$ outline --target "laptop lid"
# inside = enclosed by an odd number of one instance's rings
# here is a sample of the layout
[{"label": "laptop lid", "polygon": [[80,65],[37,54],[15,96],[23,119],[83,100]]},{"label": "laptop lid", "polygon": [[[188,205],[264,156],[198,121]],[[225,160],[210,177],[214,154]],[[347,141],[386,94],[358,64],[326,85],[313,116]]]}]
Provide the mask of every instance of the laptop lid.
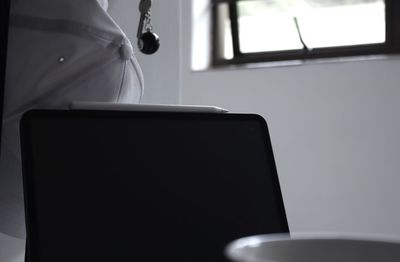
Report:
[{"label": "laptop lid", "polygon": [[249,235],[284,232],[289,232],[266,122],[259,116],[242,114],[175,113],[96,111],[44,111],[37,110],[26,113],[21,122],[21,127],[27,226],[27,233],[31,262],[104,261],[227,261],[223,253],[225,245],[235,239]]}]

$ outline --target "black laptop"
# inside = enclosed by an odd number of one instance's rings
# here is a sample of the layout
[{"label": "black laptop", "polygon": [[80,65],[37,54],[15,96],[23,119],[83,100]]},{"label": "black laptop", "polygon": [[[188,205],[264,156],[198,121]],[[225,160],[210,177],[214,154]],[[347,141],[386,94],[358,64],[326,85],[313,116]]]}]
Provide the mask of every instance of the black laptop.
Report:
[{"label": "black laptop", "polygon": [[256,234],[285,233],[289,231],[266,122],[260,116],[247,114],[179,113],[143,112],[34,110],[25,114],[21,122],[22,149],[24,170],[24,185],[30,262],[89,262],[131,261],[218,262],[227,261],[224,255],[224,245],[235,239]]}]

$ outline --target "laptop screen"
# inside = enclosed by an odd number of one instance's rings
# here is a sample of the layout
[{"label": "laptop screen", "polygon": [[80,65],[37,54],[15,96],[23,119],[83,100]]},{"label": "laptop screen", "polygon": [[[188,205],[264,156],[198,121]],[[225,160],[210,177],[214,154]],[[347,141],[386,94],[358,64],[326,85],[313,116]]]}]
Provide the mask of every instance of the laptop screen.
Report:
[{"label": "laptop screen", "polygon": [[22,138],[28,238],[30,244],[31,262],[114,261],[225,261],[224,248],[231,240],[250,235],[283,232],[289,232],[266,123],[261,117],[254,115],[228,114],[68,111],[31,111],[22,120]]}]

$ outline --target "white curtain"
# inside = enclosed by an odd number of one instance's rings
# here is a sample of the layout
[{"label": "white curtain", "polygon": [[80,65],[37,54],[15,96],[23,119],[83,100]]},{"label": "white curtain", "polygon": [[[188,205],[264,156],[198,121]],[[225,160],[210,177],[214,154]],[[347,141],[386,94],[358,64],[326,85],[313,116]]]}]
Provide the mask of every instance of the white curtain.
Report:
[{"label": "white curtain", "polygon": [[0,261],[3,262],[24,262],[24,260],[25,240],[24,240],[17,238],[12,237],[5,234],[0,233]]},{"label": "white curtain", "polygon": [[16,0],[12,4],[10,23],[9,46],[4,104],[2,151],[0,162],[0,232],[19,238],[25,238],[23,199],[18,123],[22,113],[33,108],[67,108],[70,101],[77,100],[134,103],[139,103],[143,90],[143,77],[131,44],[119,27],[107,13],[108,1],[103,0]]}]

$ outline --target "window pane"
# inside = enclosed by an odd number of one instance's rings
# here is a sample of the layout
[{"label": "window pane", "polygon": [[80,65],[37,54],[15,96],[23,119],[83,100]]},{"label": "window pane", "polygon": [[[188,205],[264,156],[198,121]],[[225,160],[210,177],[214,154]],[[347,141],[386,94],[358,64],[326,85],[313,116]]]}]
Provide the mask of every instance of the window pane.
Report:
[{"label": "window pane", "polygon": [[234,57],[232,39],[231,22],[229,18],[229,7],[227,3],[221,3],[218,7],[219,18],[218,25],[218,29],[220,32],[219,36],[223,36],[223,38],[219,39],[220,45],[219,49],[220,48],[222,48],[222,53],[220,49],[219,52],[223,54],[223,58],[227,59],[231,59]]},{"label": "window pane", "polygon": [[238,2],[240,43],[241,51],[245,53],[298,49],[303,48],[294,20],[296,18],[299,26],[299,30],[306,45],[310,48],[343,46],[378,43],[385,43],[385,7],[384,0],[247,0]]}]

